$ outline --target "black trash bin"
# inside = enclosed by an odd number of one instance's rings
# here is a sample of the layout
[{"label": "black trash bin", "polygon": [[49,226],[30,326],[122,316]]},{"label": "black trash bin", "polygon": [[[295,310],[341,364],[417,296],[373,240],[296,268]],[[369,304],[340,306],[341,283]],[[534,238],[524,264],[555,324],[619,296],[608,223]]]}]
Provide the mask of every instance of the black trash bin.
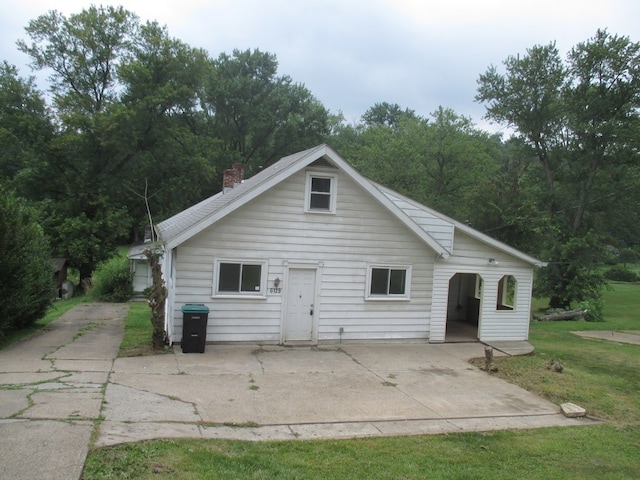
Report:
[{"label": "black trash bin", "polygon": [[205,350],[206,336],[209,308],[202,304],[187,304],[182,306],[183,320],[183,329],[181,347],[183,353],[204,353]]}]

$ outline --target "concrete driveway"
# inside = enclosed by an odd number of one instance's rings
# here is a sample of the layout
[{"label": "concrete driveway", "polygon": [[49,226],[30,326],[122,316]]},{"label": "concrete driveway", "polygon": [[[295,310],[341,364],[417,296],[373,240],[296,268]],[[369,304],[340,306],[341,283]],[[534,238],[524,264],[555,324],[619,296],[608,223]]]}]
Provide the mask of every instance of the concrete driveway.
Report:
[{"label": "concrete driveway", "polygon": [[520,388],[485,373],[469,364],[468,359],[484,355],[484,345],[477,343],[462,344],[342,345],[321,347],[207,346],[205,354],[182,354],[178,346],[173,354],[152,357],[122,358],[115,361],[106,391],[103,414],[105,418],[96,441],[98,446],[120,443],[134,438],[181,437],[261,439],[334,438],[361,436],[403,435],[586,424],[590,420],[568,419],[561,415],[559,407]]},{"label": "concrete driveway", "polygon": [[466,360],[483,355],[484,345],[477,343],[462,344],[340,345],[323,347],[219,346],[208,345],[204,354],[183,354],[178,346],[173,353],[149,357],[115,359],[122,336],[127,305],[82,304],[51,324],[46,332],[0,352],[0,478],[61,479],[80,478],[90,442],[98,446],[162,437],[225,438],[256,440],[277,439],[346,438],[361,436],[402,435],[594,424],[591,419],[569,419],[560,414],[559,407],[528,392],[474,368]]}]

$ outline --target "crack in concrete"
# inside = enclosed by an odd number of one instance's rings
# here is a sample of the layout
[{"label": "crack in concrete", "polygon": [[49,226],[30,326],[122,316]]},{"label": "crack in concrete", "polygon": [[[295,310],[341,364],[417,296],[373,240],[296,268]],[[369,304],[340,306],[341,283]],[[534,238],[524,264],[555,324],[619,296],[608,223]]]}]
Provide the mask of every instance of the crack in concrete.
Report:
[{"label": "crack in concrete", "polygon": [[252,351],[252,353],[256,360],[259,364],[261,369],[261,373],[263,374],[265,373],[264,362],[264,361],[259,358],[259,355],[262,354],[266,353],[264,349],[263,349],[261,345],[260,347]]}]

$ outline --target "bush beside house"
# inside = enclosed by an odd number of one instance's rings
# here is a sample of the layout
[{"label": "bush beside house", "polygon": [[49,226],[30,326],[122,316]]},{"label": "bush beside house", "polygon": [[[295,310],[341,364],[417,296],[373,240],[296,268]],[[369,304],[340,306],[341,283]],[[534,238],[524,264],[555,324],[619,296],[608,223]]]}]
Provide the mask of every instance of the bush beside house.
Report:
[{"label": "bush beside house", "polygon": [[91,297],[99,301],[116,302],[125,302],[129,300],[133,294],[133,289],[129,261],[126,257],[117,255],[112,258],[102,263],[94,273],[92,278]]}]

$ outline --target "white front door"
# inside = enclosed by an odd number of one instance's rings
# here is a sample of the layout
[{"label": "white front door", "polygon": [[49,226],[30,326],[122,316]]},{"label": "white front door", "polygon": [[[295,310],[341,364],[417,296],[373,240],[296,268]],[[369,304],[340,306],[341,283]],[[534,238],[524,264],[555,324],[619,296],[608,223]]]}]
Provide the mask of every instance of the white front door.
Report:
[{"label": "white front door", "polygon": [[293,268],[289,270],[287,290],[287,304],[284,333],[284,342],[309,342],[313,340],[314,310],[315,293],[316,273],[315,269],[297,269]]}]

